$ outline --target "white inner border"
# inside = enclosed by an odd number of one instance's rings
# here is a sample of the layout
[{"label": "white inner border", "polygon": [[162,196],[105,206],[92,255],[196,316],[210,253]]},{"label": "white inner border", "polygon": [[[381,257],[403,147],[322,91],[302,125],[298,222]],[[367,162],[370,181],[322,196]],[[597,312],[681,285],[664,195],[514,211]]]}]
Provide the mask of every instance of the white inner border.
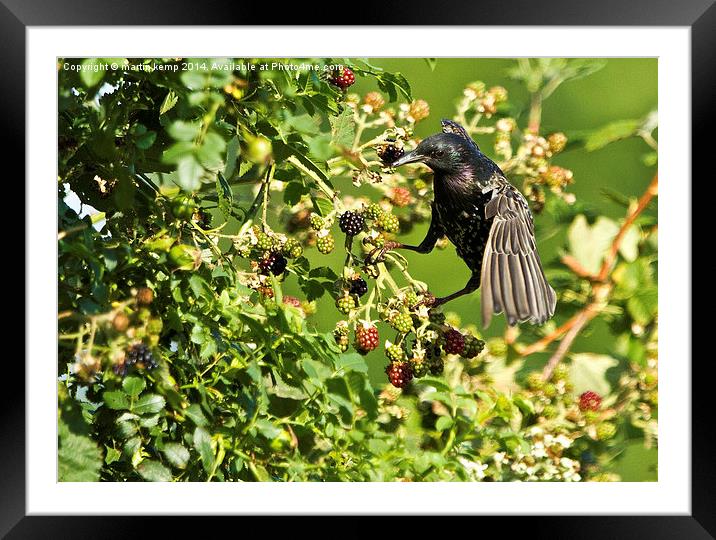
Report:
[{"label": "white inner border", "polygon": [[[27,429],[27,514],[133,514],[348,513],[601,514],[690,514],[691,449],[690,254],[691,179],[690,28],[441,27],[437,28],[207,27],[33,27],[27,29],[27,199],[28,231],[27,260],[28,282],[26,391]],[[132,483],[56,483],[56,288],[57,284],[56,195],[56,57],[179,57],[190,56],[287,57],[465,56],[488,57],[584,56],[659,57],[659,123],[660,152],[659,243],[660,371],[659,482],[649,483],[283,483],[188,483],[166,484]]]}]

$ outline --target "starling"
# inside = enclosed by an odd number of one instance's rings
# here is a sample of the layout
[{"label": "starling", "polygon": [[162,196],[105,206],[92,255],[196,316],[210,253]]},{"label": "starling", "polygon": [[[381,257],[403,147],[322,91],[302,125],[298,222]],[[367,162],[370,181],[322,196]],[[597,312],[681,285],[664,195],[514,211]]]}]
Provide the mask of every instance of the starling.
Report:
[{"label": "starling", "polygon": [[553,316],[556,300],[555,293],[546,280],[536,246],[532,214],[524,197],[507,179],[496,163],[484,155],[463,127],[449,120],[442,120],[442,132],[426,138],[415,149],[394,161],[391,166],[396,167],[410,163],[422,162],[434,171],[434,199],[432,205],[432,220],[426,237],[417,247],[390,241],[370,255],[371,260],[380,257],[387,250],[401,248],[426,253],[432,251],[438,239],[446,235],[455,246],[457,252],[472,272],[472,276],[464,288],[448,296],[435,299],[433,306],[439,305],[482,287],[481,305],[484,328],[489,326],[492,314],[504,312],[510,327],[525,320],[535,324],[542,324]]}]

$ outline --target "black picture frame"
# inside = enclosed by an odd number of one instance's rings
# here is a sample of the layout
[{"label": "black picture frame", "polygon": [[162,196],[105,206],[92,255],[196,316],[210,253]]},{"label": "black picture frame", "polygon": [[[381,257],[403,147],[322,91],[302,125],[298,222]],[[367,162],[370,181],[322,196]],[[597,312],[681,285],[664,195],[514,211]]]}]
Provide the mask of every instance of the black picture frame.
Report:
[{"label": "black picture frame", "polygon": [[[716,85],[716,7],[713,0],[668,1],[664,0],[603,0],[594,3],[581,0],[554,0],[547,2],[491,0],[451,5],[423,0],[391,4],[361,0],[359,10],[351,9],[351,14],[340,14],[340,6],[333,6],[321,23],[326,24],[344,20],[353,24],[467,25],[580,26],[682,26],[691,28],[692,118],[692,172],[704,169],[713,152],[714,109],[712,99]],[[213,0],[203,5],[177,0],[136,1],[80,0],[0,0],[0,101],[5,127],[0,133],[5,157],[25,155],[25,110],[26,30],[28,26],[127,25],[173,25],[280,24],[277,20],[267,19],[266,6],[261,3],[242,3]],[[590,516],[509,518],[510,536],[527,533],[532,537],[569,538],[716,538],[716,503],[713,494],[716,483],[716,466],[713,458],[716,445],[710,406],[698,406],[692,401],[692,513],[688,516]],[[4,386],[1,393],[2,443],[0,463],[0,534],[13,538],[113,538],[136,534],[149,534],[147,518],[105,517],[27,517],[25,509],[25,386],[18,381]],[[705,400],[713,394],[713,380],[707,372],[713,358],[696,358],[692,365],[692,396]],[[282,6],[283,22],[291,24],[319,24],[314,10],[306,10],[302,2]],[[185,530],[185,520],[170,518],[160,524],[166,536]],[[690,360],[692,336],[684,336],[684,364]],[[256,521],[242,517],[241,534],[249,534]],[[212,518],[212,531],[230,523],[228,518]],[[15,159],[21,176],[25,175],[24,161]],[[31,216],[31,202],[25,197],[26,216]],[[690,181],[686,163],[684,177],[673,181]]]}]

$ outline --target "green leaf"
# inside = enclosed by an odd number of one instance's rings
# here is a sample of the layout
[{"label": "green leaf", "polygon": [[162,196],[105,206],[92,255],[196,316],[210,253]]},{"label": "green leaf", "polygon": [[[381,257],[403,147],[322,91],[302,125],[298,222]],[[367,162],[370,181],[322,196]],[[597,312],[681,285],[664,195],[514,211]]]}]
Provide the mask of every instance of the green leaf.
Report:
[{"label": "green leaf", "polygon": [[187,408],[184,412],[184,415],[192,421],[196,426],[201,427],[206,426],[208,423],[206,418],[199,404],[195,403]]},{"label": "green leaf", "polygon": [[240,144],[237,136],[233,136],[229,141],[227,145],[227,154],[224,171],[224,178],[231,179],[236,169],[237,158],[240,156]]},{"label": "green leaf", "polygon": [[154,131],[149,131],[135,139],[135,144],[139,149],[146,150],[150,148],[154,143],[158,134]]},{"label": "green leaf", "polygon": [[189,461],[190,455],[189,451],[182,445],[178,443],[165,443],[162,451],[168,462],[173,466],[180,469],[184,469]]},{"label": "green leaf", "polygon": [[639,129],[642,124],[642,120],[620,120],[608,124],[588,134],[585,138],[585,149],[590,152],[600,149],[613,142],[636,135]]},{"label": "green leaf", "polygon": [[427,64],[431,71],[434,71],[436,67],[437,63],[437,58],[427,58],[423,59],[425,60]]},{"label": "green leaf", "polygon": [[356,352],[350,353],[342,353],[335,361],[336,370],[353,371],[364,373],[368,373],[368,366],[363,356]]},{"label": "green leaf", "polygon": [[129,408],[129,401],[127,396],[124,392],[120,391],[105,391],[103,394],[103,400],[106,406],[111,409],[116,410],[123,410]]},{"label": "green leaf", "polygon": [[232,215],[231,209],[233,204],[233,191],[223,175],[220,173],[217,175],[216,186],[219,208],[227,221]]},{"label": "green leaf", "polygon": [[177,104],[178,100],[178,96],[173,90],[169,90],[162,103],[160,107],[159,116],[163,115],[170,110]]},{"label": "green leaf", "polygon": [[163,409],[166,403],[164,397],[157,394],[146,394],[139,399],[134,405],[131,410],[138,415],[156,413]]},{"label": "green leaf", "polygon": [[437,420],[435,426],[436,430],[440,431],[444,431],[449,428],[454,424],[453,419],[447,416],[440,416]]},{"label": "green leaf", "polygon": [[159,462],[145,459],[141,462],[137,468],[137,471],[144,480],[154,482],[171,482],[172,478],[171,471]]},{"label": "green leaf", "polygon": [[61,418],[58,425],[59,440],[58,445],[58,481],[65,482],[87,482],[99,480],[99,471],[102,466],[102,458],[100,449],[90,437],[72,432]]},{"label": "green leaf", "polygon": [[657,313],[658,309],[658,289],[654,286],[638,289],[627,301],[627,308],[633,320],[640,325],[645,326],[653,320]]},{"label": "green leaf", "polygon": [[100,58],[88,58],[83,60],[81,64],[80,79],[86,88],[91,88],[97,86],[103,79],[107,71],[107,70],[103,68],[107,60]]},{"label": "green leaf", "polygon": [[201,122],[193,122],[178,120],[169,125],[167,131],[175,140],[189,142],[194,141],[199,135],[201,128]]},{"label": "green leaf", "polygon": [[631,262],[635,261],[639,253],[639,244],[641,236],[638,226],[633,225],[628,228],[623,236],[619,248],[619,252],[625,260]]},{"label": "green leaf", "polygon": [[603,396],[608,395],[611,390],[611,386],[607,379],[606,374],[607,370],[618,365],[618,360],[606,355],[587,353],[576,353],[571,356],[572,361],[569,367],[570,378],[574,385],[574,392],[577,395],[589,390],[593,391]]},{"label": "green leaf", "polygon": [[352,109],[347,107],[340,115],[328,117],[331,127],[332,144],[339,146],[349,147],[353,144],[353,140],[355,135],[355,121]]},{"label": "green leaf", "polygon": [[333,204],[330,200],[323,198],[314,198],[313,201],[315,209],[318,214],[323,217],[327,216],[333,209]]},{"label": "green leaf", "polygon": [[184,191],[191,192],[198,190],[201,185],[201,176],[203,172],[203,168],[192,155],[189,155],[184,157],[179,161],[177,169],[177,182]]},{"label": "green leaf", "polygon": [[197,427],[194,432],[193,439],[193,444],[200,456],[204,470],[208,473],[211,473],[214,463],[214,454],[211,443],[211,437],[205,429],[201,427]]},{"label": "green leaf", "polygon": [[585,269],[593,273],[598,273],[605,254],[619,230],[619,226],[611,219],[601,216],[597,220],[593,226],[589,226],[585,216],[580,214],[574,219],[567,232],[570,251]]},{"label": "green leaf", "polygon": [[122,386],[126,394],[131,397],[136,397],[143,391],[146,386],[146,382],[143,378],[133,375],[125,378],[122,383]]}]

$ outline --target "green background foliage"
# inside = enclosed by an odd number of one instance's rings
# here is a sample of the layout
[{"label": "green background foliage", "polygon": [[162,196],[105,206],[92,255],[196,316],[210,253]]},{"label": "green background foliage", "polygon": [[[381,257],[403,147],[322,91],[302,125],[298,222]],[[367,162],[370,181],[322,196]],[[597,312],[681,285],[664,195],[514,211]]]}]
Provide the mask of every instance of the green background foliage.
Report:
[{"label": "green background foliage", "polygon": [[[542,328],[523,327],[510,338],[500,315],[485,332],[479,326],[479,292],[447,305],[448,322],[487,341],[487,349],[474,363],[451,357],[443,374],[420,379],[402,393],[386,388],[383,347],[368,354],[340,350],[331,332],[339,319],[334,288],[346,260],[342,234],[335,226],[336,250],[320,255],[304,231],[287,231],[302,206],[325,216],[336,209],[327,196],[380,198],[383,193],[366,182],[351,182],[351,175],[366,165],[341,162],[341,148],[350,147],[357,127],[348,96],[313,73],[231,71],[228,60],[219,61],[221,69],[201,69],[210,59],[151,59],[144,63],[193,64],[195,69],[180,71],[64,70],[59,62],[59,409],[59,477],[66,481],[307,480],[565,480],[579,461],[582,479],[596,480],[614,473],[626,480],[656,480],[656,203],[643,207],[621,243],[604,305],[581,331],[553,378],[557,388],[527,383],[555,352],[558,340],[544,350],[521,356],[522,348],[548,335],[594,300],[595,282],[570,273],[560,258],[568,254],[596,275],[626,214],[631,212],[656,173],[655,132],[657,60],[619,59],[522,64],[508,59],[425,59],[315,60],[320,63],[353,65],[357,80],[349,94],[380,90],[391,108],[421,98],[430,104],[430,116],[415,123],[396,114],[407,145],[438,130],[440,118],[452,118],[466,86],[476,80],[506,88],[510,99],[492,118],[512,117],[523,129],[531,113],[532,94],[542,92],[540,133],[565,132],[569,144],[549,162],[574,172],[574,183],[565,188],[577,201],[566,205],[558,192],[548,193],[544,211],[536,213],[537,240],[548,277],[560,296],[555,319]],[[245,249],[246,224],[257,223],[263,210],[266,230],[296,235],[305,245],[304,255],[290,261],[287,279],[265,281],[274,300],[258,295]],[[439,296],[454,292],[468,280],[469,273],[450,246],[427,255],[404,253],[411,275]],[[140,341],[150,345],[160,367],[132,370],[124,377],[114,373],[129,346]],[[564,437],[537,466],[534,475],[494,459],[504,453],[515,466],[548,439]],[[589,389],[604,397],[603,416],[598,422],[575,411],[577,395]],[[64,201],[68,193],[103,213],[81,219]],[[142,64],[137,59],[67,59],[74,66]],[[418,244],[428,224],[420,220],[397,235],[403,243]],[[221,238],[191,216],[196,206],[207,209]],[[496,161],[493,133],[477,134],[474,139]],[[284,295],[305,299],[320,295],[314,305],[286,305]],[[385,124],[366,129],[360,142],[384,135]],[[154,300],[143,306],[136,292],[145,286],[153,290]],[[281,187],[260,191],[261,180],[274,174]],[[617,435],[604,438],[597,434],[600,424],[616,425]],[[523,189],[523,176],[506,171],[514,184]],[[130,330],[118,328],[119,313],[127,317]],[[397,177],[399,185],[414,186],[414,178]],[[584,75],[550,87],[550,80]],[[380,322],[381,341],[392,336]],[[389,265],[395,281],[403,278],[393,265]]]}]

